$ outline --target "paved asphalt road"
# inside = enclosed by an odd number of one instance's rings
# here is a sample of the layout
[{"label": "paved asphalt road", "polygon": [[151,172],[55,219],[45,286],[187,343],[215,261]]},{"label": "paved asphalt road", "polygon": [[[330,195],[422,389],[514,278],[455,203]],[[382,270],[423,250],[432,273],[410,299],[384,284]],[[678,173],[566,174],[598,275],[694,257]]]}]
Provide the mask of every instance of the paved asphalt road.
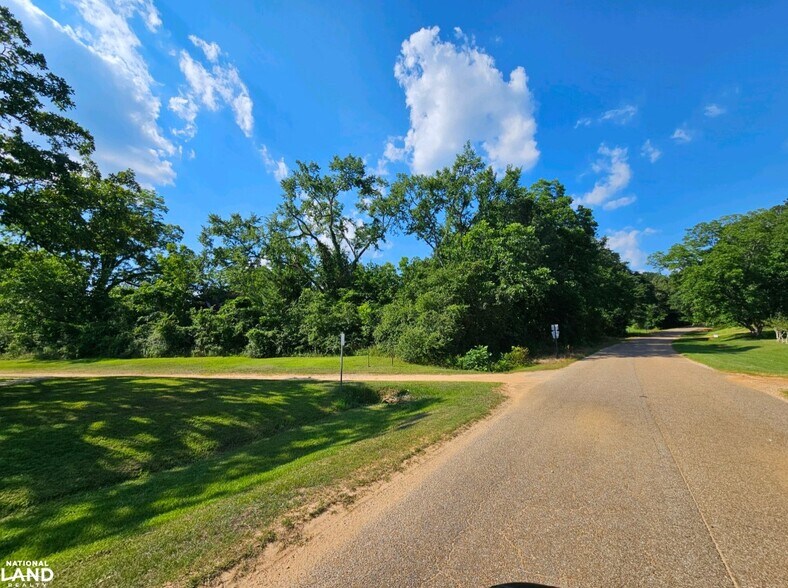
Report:
[{"label": "paved asphalt road", "polygon": [[489,586],[509,582],[529,582],[554,586],[788,586],[788,402],[729,382],[718,373],[674,354],[669,343],[677,333],[627,341],[571,366],[515,400],[462,449],[340,540],[333,540],[329,529],[319,541],[331,543],[330,548],[310,549],[309,543],[296,556],[315,560],[301,560],[290,569],[271,569],[249,582],[262,585],[361,587],[400,586]]}]

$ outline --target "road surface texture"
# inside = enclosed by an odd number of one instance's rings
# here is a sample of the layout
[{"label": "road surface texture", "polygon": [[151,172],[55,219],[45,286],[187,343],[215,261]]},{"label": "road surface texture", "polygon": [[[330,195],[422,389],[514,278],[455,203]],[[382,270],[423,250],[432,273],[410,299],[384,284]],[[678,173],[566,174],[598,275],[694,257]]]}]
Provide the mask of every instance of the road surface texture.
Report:
[{"label": "road surface texture", "polygon": [[681,330],[621,343],[557,372],[527,392],[518,394],[515,383],[513,400],[493,417],[447,447],[448,451],[391,491],[382,489],[348,513],[323,521],[304,545],[286,551],[227,583],[260,586],[358,587],[407,586],[486,587],[515,581],[562,586],[788,586],[788,402],[731,382],[719,373],[674,354],[670,342]]}]

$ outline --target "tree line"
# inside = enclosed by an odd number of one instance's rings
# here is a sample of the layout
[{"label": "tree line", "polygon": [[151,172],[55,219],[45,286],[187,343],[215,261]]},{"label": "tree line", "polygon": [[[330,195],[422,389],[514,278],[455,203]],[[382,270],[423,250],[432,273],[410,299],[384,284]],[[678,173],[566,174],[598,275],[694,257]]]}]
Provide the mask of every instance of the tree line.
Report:
[{"label": "tree line", "polygon": [[[573,204],[560,182],[541,180],[527,187],[517,167],[498,174],[467,144],[452,165],[429,175],[399,174],[392,182],[372,174],[358,156],[335,157],[326,168],[302,161],[281,183],[281,200],[272,215],[210,215],[199,237],[200,251],[184,246],[182,229],[164,221],[167,209],[160,195],[138,183],[132,169],[104,176],[90,158],[94,148],[91,134],[64,115],[74,104],[68,83],[48,70],[44,56],[33,51],[21,25],[4,6],[0,9],[0,354],[58,357],[222,355],[243,354],[258,357],[338,351],[338,332],[345,332],[351,352],[372,346],[408,361],[447,364],[482,345],[493,358],[548,344],[550,323],[560,323],[564,344],[576,345],[623,333],[630,323],[646,327],[671,326],[686,318],[707,320],[689,301],[700,293],[687,294],[685,283],[695,283],[697,270],[683,264],[673,250],[658,260],[672,275],[633,273],[600,236],[591,210]],[[371,255],[395,234],[410,235],[424,244],[428,256],[391,263],[370,263]],[[769,299],[770,311],[785,304],[784,264],[768,274],[784,287]],[[775,214],[785,224],[782,207]]]}]

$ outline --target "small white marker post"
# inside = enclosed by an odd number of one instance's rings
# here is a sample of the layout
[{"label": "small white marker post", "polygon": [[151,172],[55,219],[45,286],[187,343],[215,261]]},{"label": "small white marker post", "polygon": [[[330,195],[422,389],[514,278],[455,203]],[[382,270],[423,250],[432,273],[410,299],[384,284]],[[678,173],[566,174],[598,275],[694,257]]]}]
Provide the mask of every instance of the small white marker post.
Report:
[{"label": "small white marker post", "polygon": [[557,358],[558,354],[558,350],[557,343],[559,336],[559,325],[557,324],[552,324],[551,327],[551,334],[554,341],[555,347],[555,357]]},{"label": "small white marker post", "polygon": [[343,385],[343,351],[345,343],[345,333],[341,331],[340,336],[340,389]]}]

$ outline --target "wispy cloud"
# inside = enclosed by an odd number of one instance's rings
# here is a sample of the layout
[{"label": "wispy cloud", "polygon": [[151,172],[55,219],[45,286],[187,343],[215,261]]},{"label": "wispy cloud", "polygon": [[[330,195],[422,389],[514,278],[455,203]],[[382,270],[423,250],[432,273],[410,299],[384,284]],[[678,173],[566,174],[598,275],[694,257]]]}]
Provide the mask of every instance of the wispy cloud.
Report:
[{"label": "wispy cloud", "polygon": [[726,113],[726,109],[715,103],[712,103],[705,106],[704,111],[704,115],[707,117],[714,118]]},{"label": "wispy cloud", "polygon": [[632,121],[639,111],[636,105],[624,105],[622,107],[605,111],[595,119],[590,117],[584,117],[579,119],[575,124],[575,128],[591,126],[595,122],[599,123],[610,122],[620,125],[624,125]]},{"label": "wispy cloud", "polygon": [[[194,150],[184,150],[185,143],[195,135],[200,112],[227,108],[243,134],[253,140],[254,124],[253,103],[250,93],[239,72],[218,43],[206,41],[195,35],[189,35],[190,46],[172,49],[173,37],[167,30],[153,0],[72,0],[64,6],[63,22],[54,19],[29,0],[10,0],[14,11],[23,21],[36,46],[44,49],[47,55],[67,55],[56,70],[73,84],[77,97],[77,119],[92,131],[96,140],[95,161],[107,172],[130,166],[147,184],[173,184],[176,175],[172,164],[179,159],[188,160],[194,158]],[[176,60],[169,65],[174,73],[180,71],[184,81],[177,90],[155,79],[144,56],[142,39],[137,35],[145,30],[154,35]],[[181,120],[179,127],[166,132],[162,127],[162,114],[168,128],[174,121]],[[281,172],[277,161],[271,173],[275,176]],[[162,109],[163,99],[169,108]]]},{"label": "wispy cloud", "polygon": [[688,143],[692,141],[694,137],[694,133],[693,133],[685,127],[680,127],[675,129],[674,133],[669,137],[678,143]]},{"label": "wispy cloud", "polygon": [[171,159],[177,156],[178,150],[159,125],[161,102],[156,92],[157,85],[140,51],[141,43],[130,22],[137,17],[151,33],[159,32],[162,22],[159,13],[150,0],[78,0],[72,3],[79,24],[72,25],[59,22],[28,0],[11,0],[11,4],[31,35],[43,35],[48,52],[69,55],[75,71],[92,73],[90,82],[83,82],[84,76],[69,76],[70,82],[76,80],[77,94],[87,122],[111,120],[113,125],[89,124],[96,140],[95,160],[104,168],[133,167],[143,182],[154,184],[171,184],[175,177]]},{"label": "wispy cloud", "polygon": [[288,176],[289,169],[284,160],[284,157],[277,160],[271,155],[268,148],[264,145],[260,148],[260,152],[266,171],[274,176],[274,177],[278,182]]},{"label": "wispy cloud", "polygon": [[410,112],[410,128],[405,136],[388,140],[385,157],[391,161],[406,161],[415,173],[429,173],[450,163],[467,140],[479,145],[490,164],[500,170],[511,164],[529,169],[535,165],[539,156],[535,138],[536,124],[532,97],[528,88],[526,72],[522,67],[515,68],[507,79],[495,66],[495,60],[459,29],[455,28],[456,43],[441,40],[438,27],[420,29],[403,42],[395,67],[395,77],[405,92],[406,104]]},{"label": "wispy cloud", "polygon": [[179,65],[187,84],[178,95],[170,99],[169,108],[187,124],[176,133],[192,138],[197,130],[195,120],[202,107],[215,112],[222,106],[228,106],[234,114],[235,122],[247,137],[251,137],[254,125],[253,104],[248,89],[235,66],[227,62],[217,63],[222,52],[217,43],[208,43],[192,35],[190,38],[195,45],[204,51],[205,57],[212,63],[207,67],[185,50],[181,50],[179,56]]},{"label": "wispy cloud", "polygon": [[608,121],[618,124],[625,124],[631,121],[637,113],[638,111],[637,107],[633,105],[626,105],[620,108],[609,110],[602,114],[599,119],[601,122]]},{"label": "wispy cloud", "polygon": [[215,42],[208,42],[194,35],[189,35],[189,39],[194,45],[202,50],[208,60],[213,63],[217,62],[222,52],[220,46]]},{"label": "wispy cloud", "polygon": [[598,174],[605,174],[595,184],[591,190],[575,200],[579,204],[590,206],[600,206],[606,210],[611,210],[625,206],[632,203],[636,200],[635,196],[619,194],[628,186],[632,176],[631,168],[628,162],[628,153],[626,148],[618,147],[610,148],[603,144],[597,149],[600,157],[592,166],[593,171]]},{"label": "wispy cloud", "polygon": [[652,163],[654,163],[662,156],[662,151],[652,144],[650,139],[647,139],[643,144],[641,148],[641,155],[646,158]]}]

